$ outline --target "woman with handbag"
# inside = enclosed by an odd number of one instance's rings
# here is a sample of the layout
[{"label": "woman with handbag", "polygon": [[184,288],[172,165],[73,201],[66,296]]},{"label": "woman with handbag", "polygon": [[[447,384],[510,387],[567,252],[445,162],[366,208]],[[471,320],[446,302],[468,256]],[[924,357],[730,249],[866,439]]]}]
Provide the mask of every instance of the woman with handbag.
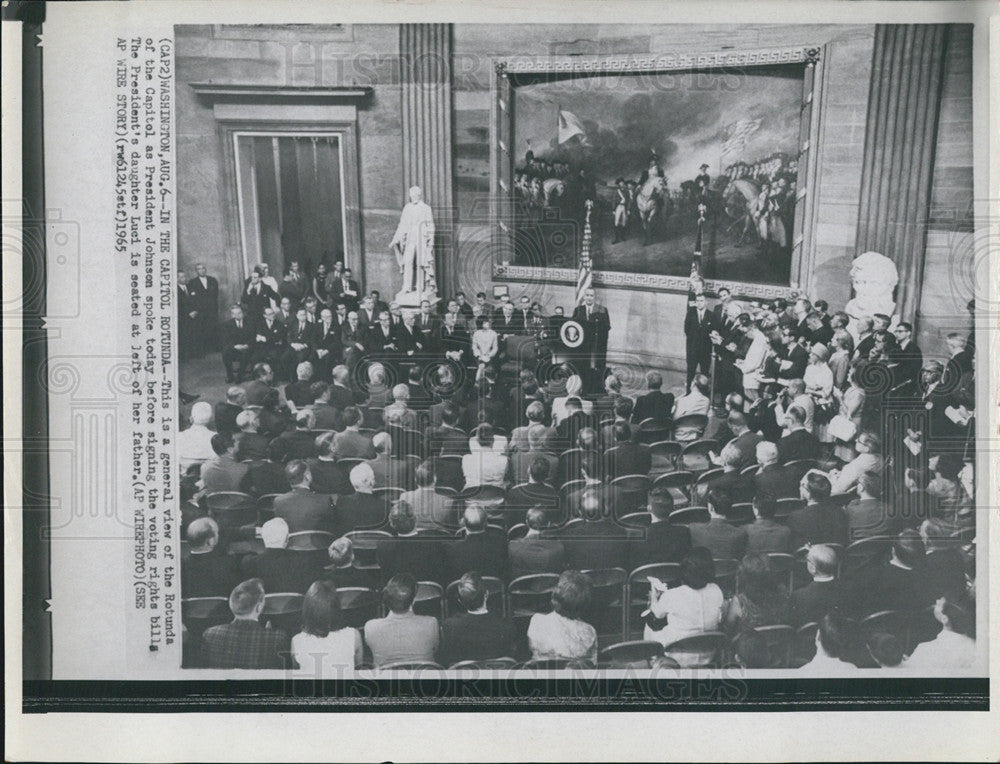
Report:
[{"label": "woman with handbag", "polygon": [[859,380],[864,379],[864,371],[867,361],[859,360],[850,367],[848,375],[848,385],[845,391],[834,390],[833,396],[839,403],[839,411],[829,424],[827,430],[834,438],[834,456],[845,463],[851,462],[857,455],[854,445],[855,436],[860,429],[866,396],[866,391]]}]

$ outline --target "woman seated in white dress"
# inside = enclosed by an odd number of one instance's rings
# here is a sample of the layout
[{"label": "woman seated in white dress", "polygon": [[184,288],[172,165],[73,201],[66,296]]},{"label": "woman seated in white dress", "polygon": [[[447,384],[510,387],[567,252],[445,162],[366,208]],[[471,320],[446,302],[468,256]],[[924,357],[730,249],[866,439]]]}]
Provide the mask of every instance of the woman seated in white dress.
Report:
[{"label": "woman seated in white dress", "polygon": [[332,581],[321,580],[312,583],[303,600],[303,630],[291,639],[291,651],[299,669],[316,676],[329,676],[329,668],[340,669],[353,669],[362,662],[363,646],[360,632],[356,629],[342,624],[340,607],[336,586]]},{"label": "woman seated in white dress", "polygon": [[499,338],[497,334],[491,327],[491,322],[489,316],[481,316],[476,319],[477,329],[473,332],[471,340],[472,352],[479,364],[477,379],[481,376],[487,365],[495,364],[499,350]]},{"label": "woman seated in white dress", "polygon": [[[715,569],[710,551],[703,547],[695,547],[681,560],[680,567],[681,586],[670,589],[660,589],[654,585],[650,592],[650,606],[642,639],[658,642],[666,647],[674,642],[706,632],[719,631],[723,616],[724,596],[718,585],[714,583]],[[698,665],[711,657],[692,653],[679,653],[671,655],[682,666]]]},{"label": "woman seated in white dress", "polygon": [[564,659],[586,661],[596,664],[597,654],[597,634],[595,628],[582,619],[591,604],[592,588],[588,579],[580,571],[568,570],[562,573],[552,595],[553,610],[549,613],[537,613],[531,617],[527,633],[529,646],[533,660]]}]

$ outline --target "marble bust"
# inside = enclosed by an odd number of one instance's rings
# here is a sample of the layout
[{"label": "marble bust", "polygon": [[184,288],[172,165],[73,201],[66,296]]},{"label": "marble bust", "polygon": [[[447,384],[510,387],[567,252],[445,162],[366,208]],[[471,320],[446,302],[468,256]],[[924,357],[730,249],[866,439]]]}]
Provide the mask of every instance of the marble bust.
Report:
[{"label": "marble bust", "polygon": [[845,306],[845,311],[852,319],[848,329],[856,336],[857,319],[877,314],[893,315],[895,308],[893,292],[899,280],[897,268],[891,259],[877,252],[869,251],[858,256],[852,262],[850,272],[854,296]]}]

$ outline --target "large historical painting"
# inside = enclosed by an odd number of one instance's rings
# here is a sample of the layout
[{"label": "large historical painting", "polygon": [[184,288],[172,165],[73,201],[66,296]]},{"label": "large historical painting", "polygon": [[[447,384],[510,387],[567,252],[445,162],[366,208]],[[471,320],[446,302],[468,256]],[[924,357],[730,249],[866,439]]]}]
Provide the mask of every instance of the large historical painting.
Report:
[{"label": "large historical painting", "polygon": [[808,145],[810,123],[804,116],[810,62],[803,58],[784,64],[671,71],[605,72],[594,74],[518,71],[507,74],[510,109],[510,205],[506,208],[511,238],[510,265],[569,269],[577,266],[587,198],[593,199],[591,255],[594,271],[684,278],[690,273],[693,254],[701,251],[700,270],[706,279],[788,287],[793,280],[797,207],[801,197],[803,147]]}]

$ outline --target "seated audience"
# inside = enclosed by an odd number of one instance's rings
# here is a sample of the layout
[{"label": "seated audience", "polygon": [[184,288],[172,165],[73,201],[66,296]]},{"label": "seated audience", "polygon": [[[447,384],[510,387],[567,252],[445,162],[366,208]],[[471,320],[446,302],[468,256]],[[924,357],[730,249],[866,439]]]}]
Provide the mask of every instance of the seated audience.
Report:
[{"label": "seated audience", "polygon": [[705,547],[711,552],[713,559],[742,559],[746,550],[748,539],[747,531],[744,527],[731,525],[726,519],[727,514],[731,512],[732,502],[728,494],[722,492],[710,491],[706,497],[706,504],[709,514],[709,521],[702,523],[691,523],[689,527],[692,547]]},{"label": "seated audience", "polygon": [[816,544],[809,548],[806,558],[806,568],[812,580],[806,586],[792,590],[789,601],[790,624],[797,627],[807,623],[818,622],[828,613],[841,606],[844,595],[843,582],[837,578],[838,566],[838,557],[834,548],[823,544]]},{"label": "seated audience", "polygon": [[445,555],[449,581],[456,580],[466,571],[475,569],[482,575],[505,578],[507,574],[507,542],[506,535],[501,529],[488,526],[488,513],[483,505],[471,503],[465,508],[462,519],[463,538],[449,543],[445,549]]},{"label": "seated audience", "polygon": [[737,590],[735,596],[729,601],[725,611],[724,620],[727,632],[737,633],[742,630],[788,623],[789,595],[786,586],[779,582],[771,567],[770,559],[762,554],[747,554],[740,563],[737,575]]},{"label": "seated audience", "polygon": [[376,488],[388,487],[409,490],[412,483],[410,464],[407,460],[396,458],[393,453],[393,439],[387,432],[380,432],[375,434],[372,441],[376,455],[374,459],[367,461],[373,471]]},{"label": "seated audience", "polygon": [[447,543],[435,538],[418,536],[416,529],[416,519],[412,507],[404,501],[395,501],[392,506],[388,519],[389,529],[393,534],[393,538],[379,539],[376,546],[376,557],[381,578],[384,582],[398,573],[410,573],[418,580],[435,581],[443,586],[455,579],[449,578],[444,559],[444,548]]},{"label": "seated audience", "polygon": [[633,569],[646,564],[669,562],[679,562],[691,547],[691,535],[688,526],[671,524],[669,520],[670,513],[674,510],[674,501],[669,489],[659,488],[650,492],[648,503],[648,512],[650,516],[650,525],[643,530],[643,538],[631,544],[629,569]]},{"label": "seated audience", "polygon": [[966,668],[971,666],[976,662],[977,656],[974,629],[974,617],[972,611],[956,604],[943,597],[939,597],[934,604],[934,617],[942,625],[942,630],[934,640],[919,644],[905,662],[905,667],[912,670]]},{"label": "seated audience", "polygon": [[754,516],[754,522],[746,526],[748,540],[746,554],[788,553],[792,552],[792,531],[788,526],[775,520],[775,516],[777,509],[777,501],[774,496],[766,492],[758,492],[754,498],[752,504]]},{"label": "seated audience", "polygon": [[227,596],[238,581],[235,560],[219,546],[220,533],[218,525],[214,519],[207,517],[202,517],[191,521],[186,530],[186,537],[189,544],[189,553],[181,561],[181,590],[183,598]]},{"label": "seated audience", "polygon": [[202,463],[200,473],[200,483],[204,494],[210,494],[219,491],[239,491],[249,466],[236,461],[235,456],[236,446],[232,435],[224,432],[213,435],[211,442],[215,457]]},{"label": "seated audience", "polygon": [[260,536],[265,548],[261,552],[245,556],[240,564],[243,575],[247,577],[259,578],[267,591],[274,593],[282,593],[286,592],[303,593],[312,582],[320,578],[326,555],[322,550],[316,552],[287,550],[289,527],[283,519],[275,518],[264,523],[260,530]]},{"label": "seated audience", "polygon": [[243,480],[241,490],[257,498],[267,495],[286,493],[290,489],[285,472],[285,461],[287,457],[286,443],[282,441],[274,440],[269,443],[267,448],[266,459],[252,462],[248,464],[248,471]]},{"label": "seated audience", "polygon": [[[681,586],[673,588],[651,586],[648,614],[642,639],[658,642],[666,647],[674,642],[706,632],[719,631],[722,623],[724,600],[723,592],[714,582],[715,570],[711,552],[704,548],[695,547],[681,560],[680,567]],[[683,666],[699,665],[706,656],[695,654],[677,653],[670,656]]]},{"label": "seated audience", "polygon": [[670,422],[674,405],[674,395],[662,392],[663,379],[661,373],[654,371],[646,372],[647,393],[636,398],[632,414],[632,421],[637,424],[647,419],[652,419],[654,423],[666,427]]},{"label": "seated audience", "polygon": [[336,433],[334,437],[333,450],[334,454],[338,459],[347,458],[374,459],[375,455],[371,437],[366,434],[360,432],[362,421],[361,411],[353,405],[346,408],[342,415],[342,423],[345,429],[341,432]]},{"label": "seated audience", "polygon": [[799,492],[795,480],[795,473],[778,463],[779,455],[778,447],[772,442],[768,441],[761,441],[756,448],[757,463],[761,466],[752,477],[755,493],[767,492],[778,498],[788,498],[793,497]]},{"label": "seated audience", "polygon": [[312,476],[311,486],[316,492],[334,495],[343,495],[352,493],[352,489],[348,475],[342,465],[338,464],[334,452],[334,443],[335,433],[328,432],[316,437],[315,443],[316,457],[305,460]]},{"label": "seated audience", "polygon": [[292,460],[286,465],[285,472],[286,480],[291,487],[290,491],[275,497],[273,507],[275,517],[285,519],[291,533],[313,530],[334,531],[335,517],[333,511],[334,497],[328,494],[316,493],[311,487],[312,475],[307,463],[301,460]]},{"label": "seated audience", "polygon": [[526,406],[525,413],[527,424],[516,428],[512,431],[509,446],[511,452],[525,451],[531,449],[530,432],[531,428],[536,428],[536,438],[535,442],[536,450],[546,450],[550,448],[550,441],[554,438],[556,433],[555,428],[547,427],[542,423],[545,416],[545,406],[543,402],[536,399]]},{"label": "seated audience", "polygon": [[806,501],[806,507],[793,511],[786,521],[792,533],[792,546],[796,549],[806,544],[838,544],[845,547],[848,542],[848,519],[840,504],[830,499],[830,481],[825,475],[817,471],[809,471],[802,478],[799,484],[800,498]]},{"label": "seated audience", "polygon": [[806,426],[806,413],[802,407],[794,405],[787,412],[785,418],[786,433],[778,443],[780,461],[784,464],[792,460],[811,459],[815,460],[821,458],[821,449],[819,441]]},{"label": "seated audience", "polygon": [[543,460],[548,466],[546,480],[550,477],[554,477],[557,473],[559,462],[558,457],[546,450],[546,429],[542,425],[535,424],[528,426],[526,436],[527,444],[525,448],[513,451],[509,456],[510,470],[512,482],[516,485],[521,483],[528,482],[530,469],[536,460]]},{"label": "seated audience", "polygon": [[876,632],[869,637],[866,644],[868,653],[879,667],[885,669],[896,669],[905,668],[903,662],[905,657],[902,642],[894,635],[883,632]]},{"label": "seated audience", "polygon": [[314,399],[311,394],[311,382],[314,372],[313,365],[307,361],[303,361],[296,366],[296,381],[288,384],[284,390],[285,399],[290,403],[294,410],[303,409],[312,403]]},{"label": "seated audience", "polygon": [[295,414],[295,429],[283,431],[277,438],[286,443],[288,456],[289,459],[309,459],[316,456],[315,435],[312,431],[314,427],[314,417],[312,411],[308,409],[302,409]]},{"label": "seated audience", "polygon": [[411,506],[415,514],[417,529],[440,528],[453,530],[459,528],[458,502],[436,491],[436,475],[433,461],[427,460],[419,465],[415,472],[416,488],[401,495],[400,499]]},{"label": "seated audience", "polygon": [[[559,492],[549,482],[551,461],[538,457],[531,463],[527,477],[527,482],[521,483],[508,490],[504,504],[504,512],[509,524],[521,522],[526,511],[531,508],[540,508],[547,512],[549,521],[554,521],[560,517]],[[521,455],[517,451],[514,456]]]},{"label": "seated audience", "polygon": [[526,516],[527,532],[524,537],[510,540],[508,544],[508,556],[511,579],[538,573],[559,573],[566,568],[566,551],[563,542],[555,537],[543,535],[550,525],[545,510],[540,508],[528,509]]},{"label": "seated audience", "polygon": [[889,561],[881,566],[875,565],[863,567],[845,582],[848,594],[844,604],[850,613],[860,616],[887,610],[901,610],[914,611],[929,607],[935,601],[924,570],[925,548],[917,531],[906,529],[893,542]]},{"label": "seated audience", "polygon": [[394,663],[434,663],[440,640],[438,621],[435,617],[416,615],[412,609],[416,594],[416,578],[408,573],[398,573],[389,580],[383,590],[383,601],[388,612],[385,617],[368,621],[364,627],[364,639],[371,651],[375,668]]},{"label": "seated audience", "polygon": [[269,440],[259,433],[259,414],[255,411],[248,410],[239,412],[234,423],[238,431],[235,436],[236,446],[235,459],[240,462],[249,462],[262,460],[266,458]]},{"label": "seated audience", "polygon": [[884,458],[881,454],[881,442],[877,435],[869,431],[859,434],[854,445],[858,455],[839,470],[833,470],[829,473],[832,493],[838,494],[856,490],[857,482],[864,473],[869,472],[880,476],[883,471]]},{"label": "seated audience", "polygon": [[575,398],[580,407],[574,410],[580,410],[584,416],[589,418],[593,411],[593,404],[582,397],[583,389],[583,380],[579,375],[573,374],[566,378],[564,396],[556,397],[552,402],[551,413],[553,426],[557,428],[567,418],[574,412],[568,406],[570,400]]},{"label": "seated audience", "polygon": [[639,531],[628,529],[614,521],[611,515],[613,504],[609,504],[598,489],[586,488],[579,494],[578,507],[583,523],[573,523],[553,531],[551,535],[560,538],[564,543],[567,554],[567,562],[573,568],[583,570],[613,567],[625,567],[631,542],[639,538]]},{"label": "seated audience", "polygon": [[566,570],[561,575],[552,595],[553,610],[548,613],[536,613],[531,618],[527,633],[529,647],[533,660],[564,659],[597,663],[597,633],[593,626],[583,620],[583,615],[588,611],[592,598],[592,587],[586,576],[576,570]]},{"label": "seated audience", "polygon": [[331,386],[325,381],[315,381],[310,387],[310,396],[314,402],[307,408],[313,415],[313,427],[318,430],[338,430],[342,428],[341,419],[341,410],[331,404]]},{"label": "seated audience", "polygon": [[438,653],[440,665],[447,666],[462,661],[477,661],[514,655],[517,639],[512,622],[498,612],[491,612],[487,607],[489,593],[481,575],[474,570],[461,575],[457,586],[458,599],[465,612],[456,614],[448,618],[442,623],[440,648]]},{"label": "seated audience", "polygon": [[926,552],[924,567],[932,596],[936,598],[944,596],[953,602],[963,602],[966,592],[965,559],[961,551],[948,542],[951,541],[943,523],[934,519],[927,519],[920,525],[919,534],[925,545]]},{"label": "seated audience", "polygon": [[398,422],[399,426],[409,429],[415,429],[417,425],[417,416],[415,411],[409,408],[410,390],[407,384],[400,383],[394,386],[392,390],[393,402],[384,408],[384,416],[386,421],[389,421],[391,414],[398,418]]},{"label": "seated audience", "polygon": [[226,394],[226,401],[217,403],[214,409],[214,419],[217,432],[234,435],[239,430],[236,420],[239,414],[243,412],[246,405],[246,398],[245,391],[240,386],[230,386]]},{"label": "seated audience", "polygon": [[360,529],[378,528],[385,523],[388,511],[388,504],[384,498],[374,495],[374,475],[370,466],[365,462],[354,466],[349,474],[349,478],[353,491],[336,499],[335,522],[335,532],[341,534]]},{"label": "seated audience", "polygon": [[487,485],[505,488],[508,468],[508,459],[504,454],[506,440],[500,436],[495,436],[492,425],[483,423],[478,426],[476,437],[469,440],[469,452],[462,457],[462,468],[466,488]]},{"label": "seated audience", "polygon": [[856,640],[856,625],[842,616],[834,613],[828,613],[819,623],[816,636],[816,656],[800,668],[801,673],[812,676],[842,676],[855,674],[857,667],[847,660],[854,648]]},{"label": "seated audience", "polygon": [[259,622],[265,603],[265,589],[260,579],[250,579],[237,585],[229,595],[229,606],[234,619],[229,623],[209,628],[203,633],[202,644],[205,668],[226,669],[286,669],[290,644],[288,635],[282,629],[266,628]]},{"label": "seated audience", "polygon": [[362,662],[363,646],[360,631],[342,623],[336,586],[331,581],[317,581],[312,583],[305,595],[302,608],[303,623],[302,630],[291,639],[291,651],[297,667],[315,676],[328,676],[327,669],[335,669],[356,667]]},{"label": "seated audience", "polygon": [[200,401],[193,404],[190,417],[191,425],[177,434],[177,453],[180,460],[180,468],[182,472],[193,464],[199,464],[209,459],[214,458],[215,454],[211,444],[212,438],[216,433],[207,426],[212,422],[213,415],[212,407],[208,402]]},{"label": "seated audience", "polygon": [[359,568],[355,565],[353,543],[349,537],[344,536],[336,539],[331,543],[327,551],[330,564],[323,568],[323,578],[332,582],[337,588],[352,587],[372,587],[374,576],[372,571]]},{"label": "seated audience", "polygon": [[898,519],[890,514],[887,506],[882,500],[883,483],[880,475],[867,471],[859,477],[856,490],[858,498],[849,502],[845,508],[848,524],[849,537],[852,542],[874,536],[892,535],[899,525]]}]

